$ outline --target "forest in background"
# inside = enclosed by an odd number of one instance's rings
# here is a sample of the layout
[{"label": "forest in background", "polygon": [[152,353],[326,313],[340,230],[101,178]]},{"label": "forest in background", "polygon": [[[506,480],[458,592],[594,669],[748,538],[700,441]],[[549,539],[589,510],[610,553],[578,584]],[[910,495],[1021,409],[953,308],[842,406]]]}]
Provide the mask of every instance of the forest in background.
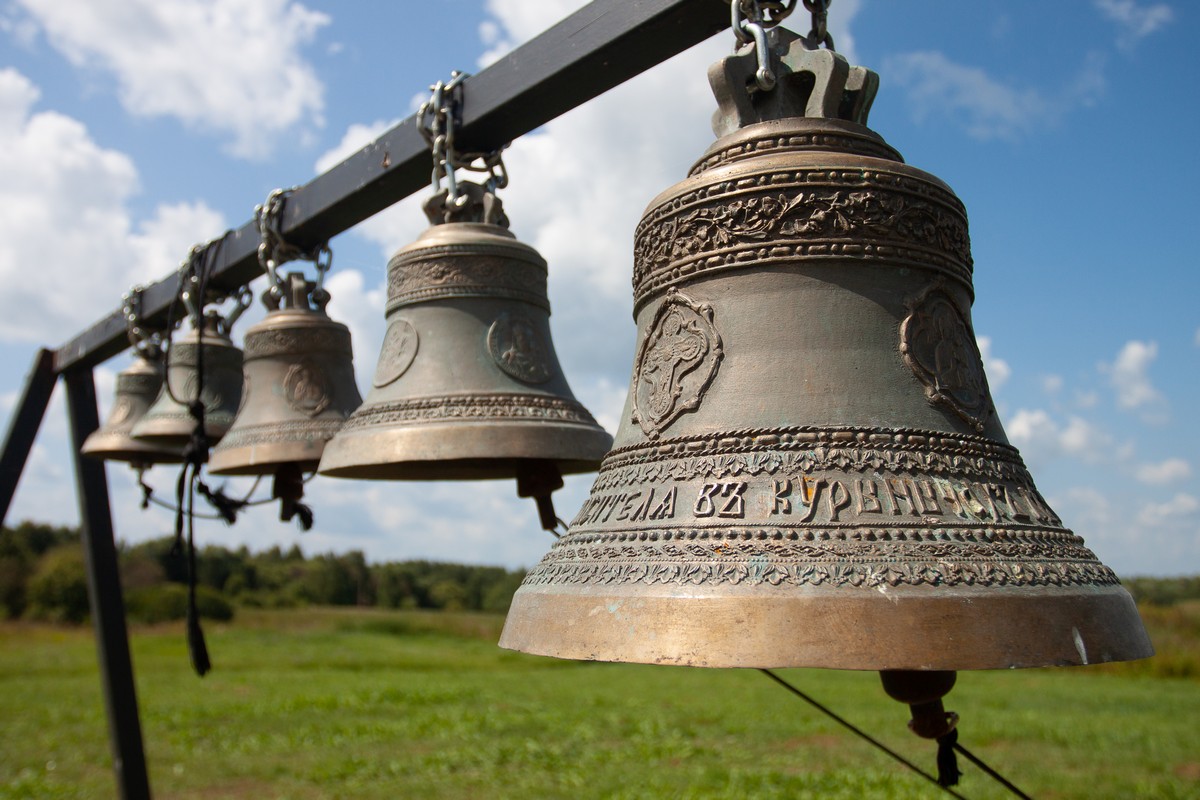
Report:
[{"label": "forest in background", "polygon": [[[319,605],[505,613],[525,572],[492,566],[477,566],[419,560],[370,564],[361,551],[305,555],[298,544],[285,551],[277,546],[260,552],[209,545],[196,550],[197,605],[202,616],[230,620],[238,607],[275,609]],[[78,529],[28,521],[0,530],[0,618],[82,623],[89,613],[85,563]],[[132,545],[119,545],[120,570],[129,619],[138,622],[152,623],[184,618],[186,611],[187,555],[171,536]],[[1138,603],[1163,606],[1200,598],[1200,576],[1168,578],[1138,577],[1122,581]]]},{"label": "forest in background", "polygon": [[[305,555],[298,544],[285,551],[277,546],[260,552],[209,545],[196,550],[197,604],[202,617],[230,619],[237,607],[284,608],[312,605],[347,606],[505,613],[525,571],[418,560],[369,564],[361,551]],[[78,623],[88,616],[86,568],[78,529],[27,521],[0,530],[0,617]],[[186,611],[187,553],[169,536],[132,545],[119,545],[120,572],[130,620],[151,623],[183,618]]]}]

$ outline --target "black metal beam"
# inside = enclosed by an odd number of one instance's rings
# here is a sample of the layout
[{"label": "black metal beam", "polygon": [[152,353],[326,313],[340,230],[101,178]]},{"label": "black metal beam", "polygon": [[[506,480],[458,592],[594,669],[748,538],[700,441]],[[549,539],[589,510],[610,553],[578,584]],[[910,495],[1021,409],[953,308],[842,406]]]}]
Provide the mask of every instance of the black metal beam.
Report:
[{"label": "black metal beam", "polygon": [[[485,150],[497,148],[729,26],[729,0],[596,0],[464,82],[463,124],[457,135],[463,150]],[[290,198],[284,210],[283,229],[289,240],[306,247],[324,242],[429,184],[431,161],[426,144],[417,127],[415,117],[409,117],[346,160],[304,185]],[[128,347],[124,318],[118,309],[57,349],[54,368],[59,373],[76,366],[93,367]],[[261,274],[257,261],[258,236],[253,220],[225,235],[210,284],[219,290],[232,291]],[[143,295],[143,316],[149,324],[161,323],[178,287],[176,277],[171,275],[148,287]],[[424,76],[427,82],[450,76]]]},{"label": "black metal beam", "polygon": [[64,373],[73,447],[83,543],[87,567],[91,613],[96,637],[112,759],[119,797],[123,800],[149,800],[150,794],[126,624],[105,470],[103,462],[83,456],[80,451],[85,439],[99,424],[94,380],[91,369],[77,369]]},{"label": "black metal beam", "polygon": [[43,348],[36,354],[19,401],[12,417],[0,456],[0,526],[4,523],[19,481],[29,456],[57,380],[54,368],[54,352]]}]

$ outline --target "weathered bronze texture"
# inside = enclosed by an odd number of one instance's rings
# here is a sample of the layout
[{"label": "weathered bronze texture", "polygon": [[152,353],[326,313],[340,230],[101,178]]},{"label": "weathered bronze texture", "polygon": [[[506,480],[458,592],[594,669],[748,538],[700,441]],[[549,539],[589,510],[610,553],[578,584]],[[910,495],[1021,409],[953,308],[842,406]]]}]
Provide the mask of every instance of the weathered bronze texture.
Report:
[{"label": "weathered bronze texture", "polygon": [[329,295],[297,272],[287,276],[282,303],[271,291],[263,296],[269,310],[264,320],[248,329],[245,336],[241,406],[231,427],[211,454],[208,471],[217,475],[269,475],[285,464],[296,465],[301,473],[315,471],[325,446],[362,401],[354,379],[350,332],[346,326],[330,319],[325,310]]},{"label": "weathered bronze texture", "polygon": [[615,443],[571,528],[528,575],[514,599],[500,643],[505,648],[568,658],[728,667],[823,667],[881,670],[948,670],[1078,664],[1145,657],[1153,653],[1132,601],[1116,578],[1046,504],[997,418],[971,325],[972,265],[964,207],[944,182],[910,165],[865,123],[878,79],[871,73],[777,28],[770,36],[779,74],[774,92],[753,90],[754,55],[732,55],[709,70],[720,107],[713,124],[719,137],[683,181],[652,200],[635,234],[634,288],[637,348],[629,395]]},{"label": "weathered bronze texture", "polygon": [[[241,399],[242,385],[242,352],[232,344],[221,318],[213,312],[204,317],[201,326],[190,331],[173,343],[168,353],[165,381],[157,399],[132,431],[134,438],[182,451],[189,442],[197,425],[186,404],[197,400],[197,392],[204,407],[204,430],[210,444],[216,443],[231,426]],[[198,371],[202,360],[203,375]]]},{"label": "weathered bronze texture", "polygon": [[452,214],[453,221],[443,221],[442,197],[436,196],[425,207],[434,225],[392,257],[388,269],[387,329],[371,389],[364,402],[326,447],[319,472],[348,478],[456,480],[512,477],[549,465],[564,474],[594,470],[613,441],[570,392],[550,339],[546,262],[534,249],[516,240],[505,226],[499,200],[470,183],[470,201]]},{"label": "weathered bronze texture", "polygon": [[182,459],[181,449],[133,438],[132,430],[147,412],[161,389],[163,381],[162,363],[136,349],[133,363],[117,375],[114,405],[104,425],[88,436],[81,449],[82,454],[106,460],[128,462],[135,467],[146,467],[156,463],[179,463]]}]

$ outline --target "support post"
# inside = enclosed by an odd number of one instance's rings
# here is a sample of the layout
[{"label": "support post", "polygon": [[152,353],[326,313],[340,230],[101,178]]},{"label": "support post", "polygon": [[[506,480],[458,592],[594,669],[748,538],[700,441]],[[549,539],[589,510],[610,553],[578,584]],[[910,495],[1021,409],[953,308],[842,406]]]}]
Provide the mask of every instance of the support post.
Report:
[{"label": "support post", "polygon": [[102,462],[84,457],[79,451],[85,439],[99,424],[94,378],[90,367],[64,372],[80,510],[82,535],[88,575],[91,612],[96,637],[111,751],[119,798],[123,800],[149,800],[150,794],[118,567],[105,469]]},{"label": "support post", "polygon": [[54,369],[54,351],[43,348],[36,354],[22,393],[13,413],[0,456],[0,525],[4,524],[21,475],[26,464],[57,379]]}]

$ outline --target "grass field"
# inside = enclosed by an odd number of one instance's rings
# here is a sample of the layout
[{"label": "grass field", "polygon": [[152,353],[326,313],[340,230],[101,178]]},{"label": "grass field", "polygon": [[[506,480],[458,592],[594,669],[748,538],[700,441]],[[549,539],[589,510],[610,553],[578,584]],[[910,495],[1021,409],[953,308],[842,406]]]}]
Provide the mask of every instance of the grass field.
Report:
[{"label": "grass field", "polygon": [[[917,798],[946,796],[794,699],[758,672],[564,662],[509,653],[494,646],[503,619],[494,616],[351,610],[309,609],[284,612],[242,612],[233,623],[207,628],[215,670],[203,680],[191,674],[181,629],[177,625],[134,630],[132,642],[152,788],[159,798]],[[1200,647],[1200,604],[1146,615],[1166,668],[1157,674],[1152,666],[962,673],[948,705],[962,715],[960,741],[1037,798],[1200,798],[1200,689],[1195,656]],[[0,626],[0,798],[104,798],[115,793],[91,630],[7,623]],[[792,670],[785,677],[933,772],[934,748],[906,731],[906,708],[886,698],[874,673]],[[964,761],[961,793],[974,800],[1009,795]]]}]

